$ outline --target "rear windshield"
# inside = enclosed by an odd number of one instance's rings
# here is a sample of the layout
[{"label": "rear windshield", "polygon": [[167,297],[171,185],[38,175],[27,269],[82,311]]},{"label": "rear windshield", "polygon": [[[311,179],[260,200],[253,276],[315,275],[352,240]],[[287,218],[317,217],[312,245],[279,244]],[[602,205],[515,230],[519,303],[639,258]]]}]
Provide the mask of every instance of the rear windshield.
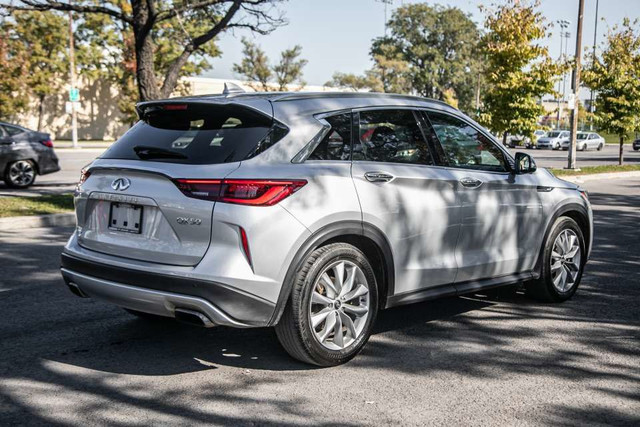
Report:
[{"label": "rear windshield", "polygon": [[150,106],[144,112],[143,117],[104,153],[102,159],[129,159],[191,164],[213,164],[239,161],[255,156],[270,147],[287,133],[288,129],[267,116],[245,107],[229,105],[170,104],[166,106]]}]

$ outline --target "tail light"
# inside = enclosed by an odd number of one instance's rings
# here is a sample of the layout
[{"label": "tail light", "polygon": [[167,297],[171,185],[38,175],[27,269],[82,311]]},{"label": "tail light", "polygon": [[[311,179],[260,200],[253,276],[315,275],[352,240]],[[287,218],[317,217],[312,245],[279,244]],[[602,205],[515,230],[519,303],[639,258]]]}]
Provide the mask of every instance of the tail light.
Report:
[{"label": "tail light", "polygon": [[78,182],[77,187],[81,186],[88,178],[90,176],[91,172],[90,172],[86,169],[82,169],[81,172],[80,178]]},{"label": "tail light", "polygon": [[46,139],[48,140],[44,140],[40,141],[40,143],[47,147],[52,148],[53,148],[53,143],[51,139]]},{"label": "tail light", "polygon": [[244,179],[216,180],[198,179],[179,179],[175,180],[177,186],[186,196],[199,199],[229,203],[256,206],[272,206],[294,193],[306,184],[307,180],[266,180]]}]

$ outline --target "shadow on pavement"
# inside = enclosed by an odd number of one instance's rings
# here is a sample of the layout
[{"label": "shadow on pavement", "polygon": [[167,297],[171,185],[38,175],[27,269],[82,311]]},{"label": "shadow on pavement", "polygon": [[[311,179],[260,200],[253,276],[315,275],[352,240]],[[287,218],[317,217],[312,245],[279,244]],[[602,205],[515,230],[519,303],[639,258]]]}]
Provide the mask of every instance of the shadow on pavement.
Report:
[{"label": "shadow on pavement", "polygon": [[[563,305],[538,304],[517,293],[456,298],[421,303],[382,312],[371,340],[360,356],[344,367],[318,370],[290,359],[280,347],[271,329],[238,330],[225,328],[200,329],[168,321],[150,322],[134,317],[112,306],[72,296],[65,288],[57,272],[60,243],[69,232],[68,228],[43,231],[40,244],[3,242],[0,251],[3,266],[0,299],[4,320],[0,326],[0,340],[5,348],[0,366],[0,408],[4,419],[15,422],[26,420],[56,425],[46,411],[30,406],[28,396],[37,395],[69,400],[70,412],[86,423],[115,423],[114,407],[151,412],[162,422],[242,424],[252,419],[238,407],[237,413],[217,412],[203,409],[192,402],[214,402],[236,405],[266,405],[274,413],[288,415],[301,421],[290,424],[310,422],[312,415],[305,407],[314,402],[304,393],[289,393],[299,379],[335,380],[333,376],[355,372],[371,375],[383,371],[390,382],[408,375],[432,378],[443,374],[507,383],[524,375],[532,384],[543,381],[547,384],[565,383],[601,404],[580,405],[559,399],[538,418],[528,422],[558,425],[609,424],[640,424],[640,414],[611,408],[614,401],[620,408],[636,406],[640,398],[640,312],[637,307],[640,302],[640,190],[633,195],[591,193],[596,224],[594,249],[577,296]],[[270,385],[279,386],[283,394],[263,395],[260,390]],[[466,392],[451,382],[452,394]],[[208,378],[192,385],[185,378]],[[345,423],[338,418],[326,420],[326,424]],[[179,374],[187,375],[180,382],[170,379]],[[151,381],[155,376],[164,378],[161,383]],[[263,371],[259,379],[250,372]],[[248,373],[238,379],[240,370]]]}]

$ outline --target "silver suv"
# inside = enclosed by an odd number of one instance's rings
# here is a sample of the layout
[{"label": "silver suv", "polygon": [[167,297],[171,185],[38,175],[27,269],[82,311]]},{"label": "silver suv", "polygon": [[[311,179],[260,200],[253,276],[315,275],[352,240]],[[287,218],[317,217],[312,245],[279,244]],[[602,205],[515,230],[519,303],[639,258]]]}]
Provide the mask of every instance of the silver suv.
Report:
[{"label": "silver suv", "polygon": [[556,303],[571,298],[577,288],[592,245],[592,212],[585,191],[536,167],[530,156],[519,152],[514,159],[485,129],[455,109],[440,102],[416,97],[363,93],[263,93],[191,97],[141,103],[137,107],[140,121],[107,151],[84,170],[75,195],[77,226],[62,255],[62,276],[75,295],[105,300],[143,317],[165,316],[204,326],[261,327],[273,325],[284,348],[296,359],[321,366],[337,365],[355,356],[368,340],[379,310],[438,297],[464,294],[509,284],[524,283],[531,296]]}]

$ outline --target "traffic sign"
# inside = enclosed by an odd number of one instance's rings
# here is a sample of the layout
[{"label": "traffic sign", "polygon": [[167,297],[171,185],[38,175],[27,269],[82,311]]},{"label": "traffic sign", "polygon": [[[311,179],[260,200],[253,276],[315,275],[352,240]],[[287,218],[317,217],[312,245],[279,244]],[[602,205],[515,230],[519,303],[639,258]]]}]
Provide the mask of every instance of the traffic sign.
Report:
[{"label": "traffic sign", "polygon": [[80,101],[79,100],[79,89],[77,88],[70,88],[69,91],[69,101],[74,102]]}]

